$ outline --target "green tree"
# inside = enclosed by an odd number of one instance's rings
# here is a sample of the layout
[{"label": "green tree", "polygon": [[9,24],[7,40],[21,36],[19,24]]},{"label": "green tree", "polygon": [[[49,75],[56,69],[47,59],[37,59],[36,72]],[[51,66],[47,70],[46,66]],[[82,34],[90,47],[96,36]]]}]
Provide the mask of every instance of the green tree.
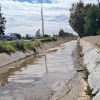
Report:
[{"label": "green tree", "polygon": [[18,38],[16,39],[21,39],[23,37],[18,33],[9,33],[10,36],[14,36]]},{"label": "green tree", "polygon": [[26,39],[29,39],[29,34],[26,34]]},{"label": "green tree", "polygon": [[5,25],[6,21],[5,17],[2,16],[1,9],[1,4],[0,6],[0,35],[4,35],[5,33],[4,34],[5,30]]},{"label": "green tree", "polygon": [[97,8],[97,17],[96,21],[97,19],[97,25],[98,27],[97,32],[97,36],[99,34],[100,36],[100,4]]},{"label": "green tree", "polygon": [[23,38],[22,37],[19,33],[14,33],[15,36],[19,39]]},{"label": "green tree", "polygon": [[52,37],[50,35],[46,34],[44,36],[45,38],[50,37]]},{"label": "green tree", "polygon": [[93,35],[91,36],[97,35],[98,30],[100,27],[100,7],[99,7],[96,5],[91,5],[87,10],[85,13],[87,15],[84,17],[85,21],[84,29],[85,33],[86,36],[90,36]]},{"label": "green tree", "polygon": [[76,31],[81,38],[84,36],[84,3],[81,1],[80,1],[77,3],[72,4],[72,8],[70,10],[70,18],[69,22],[71,26],[74,30],[75,31]]},{"label": "green tree", "polygon": [[59,34],[59,36],[64,37],[65,35],[65,33],[63,29],[60,29]]},{"label": "green tree", "polygon": [[28,34],[26,34],[26,39],[31,40],[29,39],[33,39],[31,38],[33,37]]}]

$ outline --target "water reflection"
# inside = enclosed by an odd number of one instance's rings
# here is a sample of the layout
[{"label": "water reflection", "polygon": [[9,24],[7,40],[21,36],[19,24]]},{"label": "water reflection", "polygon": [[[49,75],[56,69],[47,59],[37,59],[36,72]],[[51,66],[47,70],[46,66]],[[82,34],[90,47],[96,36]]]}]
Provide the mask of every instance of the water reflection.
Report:
[{"label": "water reflection", "polygon": [[9,79],[9,77],[14,75],[16,71],[21,72],[22,72],[21,68],[27,69],[27,67],[28,65],[33,63],[34,61],[34,57],[30,57],[30,58],[25,59],[19,62],[19,61],[9,65],[5,66],[0,69],[0,85],[3,87],[8,84],[9,84],[8,77]]},{"label": "water reflection", "polygon": [[[9,85],[9,80],[8,80],[10,76],[16,75],[15,74],[15,72],[19,72],[17,73],[24,71],[22,70],[27,70],[28,65],[33,65],[31,64],[35,65],[40,64],[44,64],[45,67],[44,72],[45,70],[44,74],[46,72],[47,73],[48,72],[47,63],[47,56],[46,56],[48,52],[49,54],[49,55],[56,52],[59,48],[60,47],[55,47],[57,48],[52,48],[44,52],[39,55],[38,54],[36,58],[35,56],[35,60],[33,56],[30,57],[22,60],[17,61],[19,62],[13,62],[15,63],[2,67],[0,70],[0,85],[3,87],[7,85],[8,83]],[[64,49],[64,45],[59,46],[63,49]],[[37,81],[39,79],[37,78],[33,80]],[[57,62],[52,62],[55,63]],[[19,82],[21,82],[20,80]],[[18,80],[17,81],[18,83]],[[29,83],[29,80],[28,81]],[[24,82],[25,84],[25,81]]]},{"label": "water reflection", "polygon": [[[12,64],[11,65],[0,68],[0,81],[1,85],[0,90],[0,98],[2,97],[3,99],[1,100],[15,100],[15,99],[5,99],[11,96],[12,98],[18,94],[18,99],[16,99],[17,100],[24,100],[23,98],[27,96],[27,95],[31,95],[36,97],[40,97],[41,98],[45,96],[43,95],[48,95],[51,91],[51,87],[53,83],[57,81],[68,80],[73,77],[74,74],[76,73],[74,68],[73,65],[72,56],[72,52],[75,47],[76,42],[72,42],[66,43],[62,45],[61,46],[54,49],[53,48],[53,52],[51,52],[52,50],[48,50],[45,52],[41,54],[34,59],[34,57],[33,56],[24,60],[19,61]],[[21,99],[19,99],[19,95],[21,95]],[[31,100],[35,100],[37,99],[33,99]],[[46,99],[42,99],[40,100],[44,100]]]}]

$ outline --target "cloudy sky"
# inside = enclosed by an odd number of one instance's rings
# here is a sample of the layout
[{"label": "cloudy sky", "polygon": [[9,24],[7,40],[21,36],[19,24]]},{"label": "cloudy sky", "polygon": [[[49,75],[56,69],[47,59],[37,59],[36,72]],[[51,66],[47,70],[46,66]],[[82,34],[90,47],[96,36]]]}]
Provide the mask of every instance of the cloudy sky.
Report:
[{"label": "cloudy sky", "polygon": [[[75,33],[70,26],[68,22],[70,14],[69,12],[69,8],[70,8],[72,3],[80,1],[78,0],[0,0],[1,5],[2,9],[3,16],[5,16],[7,20],[5,33],[19,33],[24,36],[27,34],[34,35],[39,28],[41,31],[41,9],[40,2],[44,2],[43,3],[44,14],[45,34],[57,34],[59,30],[60,29],[64,29],[66,31],[71,32],[75,34]],[[84,3],[97,3],[97,0],[83,0]]]}]

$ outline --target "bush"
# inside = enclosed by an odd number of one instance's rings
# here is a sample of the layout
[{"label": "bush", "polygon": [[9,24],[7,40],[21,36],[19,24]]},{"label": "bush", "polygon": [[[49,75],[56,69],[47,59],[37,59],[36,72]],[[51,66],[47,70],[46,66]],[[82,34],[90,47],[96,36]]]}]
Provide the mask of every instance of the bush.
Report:
[{"label": "bush", "polygon": [[84,75],[83,79],[86,80],[88,79],[89,72],[86,67],[84,70]]},{"label": "bush", "polygon": [[27,49],[27,43],[25,41],[21,40],[22,41],[17,41],[15,44],[15,46],[17,49],[18,50],[26,51]]},{"label": "bush", "polygon": [[86,91],[85,89],[86,96],[87,95],[89,95],[92,99],[92,95],[93,89],[92,90],[88,84]]},{"label": "bush", "polygon": [[[41,47],[42,42],[38,40],[33,41],[29,41],[21,40],[19,41],[9,41],[11,42],[5,41],[0,41],[0,53],[6,52],[7,53],[18,51],[24,51],[24,52],[28,50],[33,50],[37,47]],[[51,39],[53,38],[47,38],[42,41],[47,41],[45,42],[49,41],[56,40],[55,38]]]},{"label": "bush", "polygon": [[53,41],[57,41],[57,38],[53,37],[52,38]]},{"label": "bush", "polygon": [[8,53],[13,52],[17,51],[16,50],[11,44],[6,42],[7,41],[0,41],[0,53],[4,52]]},{"label": "bush", "polygon": [[48,37],[43,39],[42,38],[41,42],[46,42],[57,41],[57,38],[53,37]]},{"label": "bush", "polygon": [[32,37],[32,41],[35,41],[37,39],[34,37]]}]

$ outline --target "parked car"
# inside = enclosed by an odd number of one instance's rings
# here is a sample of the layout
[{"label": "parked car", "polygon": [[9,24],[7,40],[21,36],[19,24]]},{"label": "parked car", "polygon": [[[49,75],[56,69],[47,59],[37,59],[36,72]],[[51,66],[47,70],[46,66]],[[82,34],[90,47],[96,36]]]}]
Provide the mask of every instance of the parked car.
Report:
[{"label": "parked car", "polygon": [[12,41],[13,40],[18,40],[16,36],[3,35],[4,36],[0,37],[0,40]]},{"label": "parked car", "polygon": [[7,35],[3,35],[2,38],[2,40],[6,40],[11,41],[11,37]]},{"label": "parked car", "polygon": [[15,36],[10,36],[11,40],[17,40],[19,39]]}]

